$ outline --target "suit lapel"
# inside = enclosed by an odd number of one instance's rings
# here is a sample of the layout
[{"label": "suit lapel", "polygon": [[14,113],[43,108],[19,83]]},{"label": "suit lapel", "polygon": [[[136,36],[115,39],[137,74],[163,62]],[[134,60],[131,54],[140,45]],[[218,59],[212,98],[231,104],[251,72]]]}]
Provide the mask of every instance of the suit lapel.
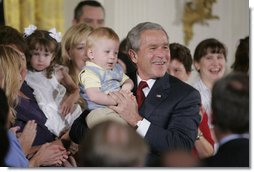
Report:
[{"label": "suit lapel", "polygon": [[161,102],[167,98],[169,94],[168,93],[170,90],[169,76],[170,75],[166,74],[161,78],[157,79],[153,86],[148,95],[144,101],[140,109],[139,110],[140,114],[144,115],[144,117],[149,118],[152,113],[153,113],[154,109],[156,109]]}]

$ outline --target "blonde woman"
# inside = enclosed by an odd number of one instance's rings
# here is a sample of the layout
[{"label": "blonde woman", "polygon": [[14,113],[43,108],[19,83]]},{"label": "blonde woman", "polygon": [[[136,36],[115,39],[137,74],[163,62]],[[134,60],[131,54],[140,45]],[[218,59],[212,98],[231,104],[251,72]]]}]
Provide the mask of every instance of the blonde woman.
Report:
[{"label": "blonde woman", "polygon": [[[15,111],[14,109],[17,104],[17,99],[20,87],[21,87],[22,79],[20,74],[21,64],[22,58],[24,58],[20,52],[9,46],[5,46],[1,45],[0,48],[0,79],[1,87],[4,91],[7,97],[7,100],[10,111],[8,115],[8,118],[6,126],[8,128],[12,126],[14,122],[15,118]],[[10,143],[10,147],[8,151],[7,155],[5,159],[5,164],[9,166],[22,167],[26,167],[30,164],[26,158],[26,151],[20,144],[16,136],[16,132],[18,128],[14,127],[8,131],[8,138]],[[31,146],[36,134],[36,125],[34,121],[30,121],[27,125],[23,133],[28,137],[26,140],[27,148],[31,147]]]},{"label": "blonde woman", "polygon": [[[61,145],[57,145],[52,143],[46,143],[52,140],[45,141],[46,130],[42,130],[42,126],[39,127],[42,118],[37,119],[39,114],[34,111],[36,109],[35,103],[33,98],[31,99],[27,96],[32,95],[32,91],[31,94],[27,94],[27,92],[23,92],[25,87],[23,87],[25,83],[24,81],[26,74],[26,61],[24,53],[26,52],[26,47],[22,38],[22,34],[15,29],[11,27],[7,26],[0,26],[0,62],[0,81],[1,87],[7,94],[12,110],[14,107],[17,116],[15,125],[17,125],[17,118],[24,123],[24,127],[20,127],[21,131],[22,131],[21,136],[18,137],[19,141],[18,142],[15,134],[11,133],[11,140],[10,140],[12,144],[8,153],[11,157],[6,157],[5,162],[6,166],[18,167],[22,167],[49,166],[63,164],[66,160],[68,158],[66,150]],[[34,135],[39,138],[37,146],[41,140],[40,145],[35,149],[31,149],[31,143],[34,147],[33,139]],[[29,165],[25,156],[30,157]],[[27,86],[25,90],[30,90]],[[16,107],[17,99],[19,100]],[[29,115],[33,114],[33,117],[29,116]],[[15,131],[20,128],[18,126]],[[7,93],[9,89],[11,92]],[[28,107],[24,105],[30,105]],[[22,111],[23,108],[26,111]],[[34,121],[30,119],[36,119]],[[23,86],[20,88],[21,84]],[[12,99],[8,97],[13,97]],[[20,102],[24,102],[23,104]]]},{"label": "blonde woman", "polygon": [[[5,92],[5,93],[8,98],[8,104],[13,115],[15,115],[15,111],[14,108],[17,104],[17,98],[21,85],[21,81],[22,79],[20,73],[21,68],[22,58],[26,58],[19,53],[20,52],[13,50],[15,49],[9,46],[5,46],[1,45],[0,48],[0,67],[1,65],[0,72],[0,79],[1,87]],[[10,121],[14,122],[13,119]],[[18,58],[16,57],[19,56]]]},{"label": "blonde woman", "polygon": [[[23,140],[23,143],[27,143],[25,147],[22,147],[16,136],[16,131],[20,128],[15,127],[9,130],[8,135],[10,143],[10,147],[5,160],[5,165],[13,167],[34,167],[44,165],[61,164],[68,157],[67,152],[63,150],[58,152],[56,148],[58,145],[52,146],[48,143],[44,144],[29,161],[26,157],[29,151],[36,135],[36,131],[37,125],[34,120],[27,121],[27,123],[23,131],[21,136]],[[13,116],[10,116],[16,113],[14,109],[17,103],[18,93],[19,95],[19,90],[23,82],[20,72],[22,68],[22,61],[24,57],[24,54],[18,50],[10,46],[6,46],[0,45],[0,78],[1,88],[5,91],[11,111],[9,114],[9,118],[8,122],[13,121]],[[66,157],[58,158],[60,153],[62,157],[64,153]]]},{"label": "blonde woman", "polygon": [[[80,72],[85,65],[85,64],[88,59],[86,55],[85,47],[85,43],[88,36],[92,31],[92,27],[91,27],[84,23],[79,23],[81,24],[74,25],[67,30],[64,35],[61,42],[61,46],[62,50],[61,49],[62,56],[61,61],[62,65],[63,65],[69,68],[69,74],[73,80],[78,87],[79,83],[78,76]],[[78,102],[82,109],[83,110],[85,110],[87,106],[87,104],[84,100],[84,99],[80,97]],[[70,151],[74,154],[76,153],[78,145],[73,142],[71,144]],[[83,117],[87,115],[85,115],[86,111],[75,121],[81,121],[80,125],[84,126]],[[71,130],[75,133],[82,133],[81,131],[77,131]],[[71,140],[77,140],[71,136],[73,135],[71,134],[70,134]],[[77,126],[77,122],[76,124],[74,120],[74,124],[71,126]],[[70,138],[65,138],[68,139]]]},{"label": "blonde woman", "polygon": [[[82,24],[78,24],[71,27],[67,30],[63,37],[61,42],[62,52],[62,64],[68,67],[69,69],[69,73],[74,82],[78,85],[79,84],[78,75],[82,68],[83,67],[85,66],[85,62],[87,61],[88,57],[86,56],[85,47],[85,43],[88,35],[92,30],[92,28],[87,25],[83,23]],[[83,106],[84,108],[84,103]]]}]

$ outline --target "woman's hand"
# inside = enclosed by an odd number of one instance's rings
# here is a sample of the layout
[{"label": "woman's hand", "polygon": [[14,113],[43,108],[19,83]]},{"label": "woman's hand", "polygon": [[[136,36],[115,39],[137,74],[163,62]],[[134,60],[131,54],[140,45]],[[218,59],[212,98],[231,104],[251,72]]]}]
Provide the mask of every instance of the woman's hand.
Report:
[{"label": "woman's hand", "polygon": [[33,157],[30,161],[30,167],[48,166],[57,165],[62,165],[68,158],[68,154],[66,150],[63,146],[56,144],[51,144],[47,143],[41,146],[41,147],[38,151]]},{"label": "woman's hand", "polygon": [[21,134],[18,139],[19,139],[21,146],[26,156],[27,155],[30,153],[30,150],[34,141],[37,131],[37,123],[35,123],[35,120],[29,120],[25,126],[22,133]]}]

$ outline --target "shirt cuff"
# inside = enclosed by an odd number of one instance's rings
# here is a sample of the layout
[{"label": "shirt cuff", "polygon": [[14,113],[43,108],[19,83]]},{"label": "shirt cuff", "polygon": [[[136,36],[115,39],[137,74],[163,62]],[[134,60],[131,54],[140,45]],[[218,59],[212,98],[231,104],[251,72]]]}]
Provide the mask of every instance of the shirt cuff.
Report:
[{"label": "shirt cuff", "polygon": [[138,127],[136,131],[138,132],[136,133],[139,133],[142,137],[146,137],[145,136],[151,123],[149,121],[144,118],[143,119]]}]

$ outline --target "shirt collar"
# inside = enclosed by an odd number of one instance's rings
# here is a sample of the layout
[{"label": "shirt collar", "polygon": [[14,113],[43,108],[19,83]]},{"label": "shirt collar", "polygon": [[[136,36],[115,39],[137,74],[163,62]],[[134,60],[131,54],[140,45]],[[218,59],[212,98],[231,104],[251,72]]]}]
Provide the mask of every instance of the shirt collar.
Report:
[{"label": "shirt collar", "polygon": [[137,75],[137,84],[138,86],[140,82],[143,81],[147,82],[149,89],[151,89],[154,84],[156,80],[155,79],[143,80],[140,78],[138,74]]},{"label": "shirt collar", "polygon": [[100,66],[90,61],[86,61],[86,65],[89,66],[93,66],[99,68],[103,70],[106,70],[104,69]]},{"label": "shirt collar", "polygon": [[205,91],[210,92],[210,90],[201,79],[199,81],[201,86]]},{"label": "shirt collar", "polygon": [[245,134],[231,134],[223,138],[219,141],[219,145],[221,145],[225,144],[225,143],[235,139],[244,138],[249,138],[249,134],[247,133],[243,133]]}]

